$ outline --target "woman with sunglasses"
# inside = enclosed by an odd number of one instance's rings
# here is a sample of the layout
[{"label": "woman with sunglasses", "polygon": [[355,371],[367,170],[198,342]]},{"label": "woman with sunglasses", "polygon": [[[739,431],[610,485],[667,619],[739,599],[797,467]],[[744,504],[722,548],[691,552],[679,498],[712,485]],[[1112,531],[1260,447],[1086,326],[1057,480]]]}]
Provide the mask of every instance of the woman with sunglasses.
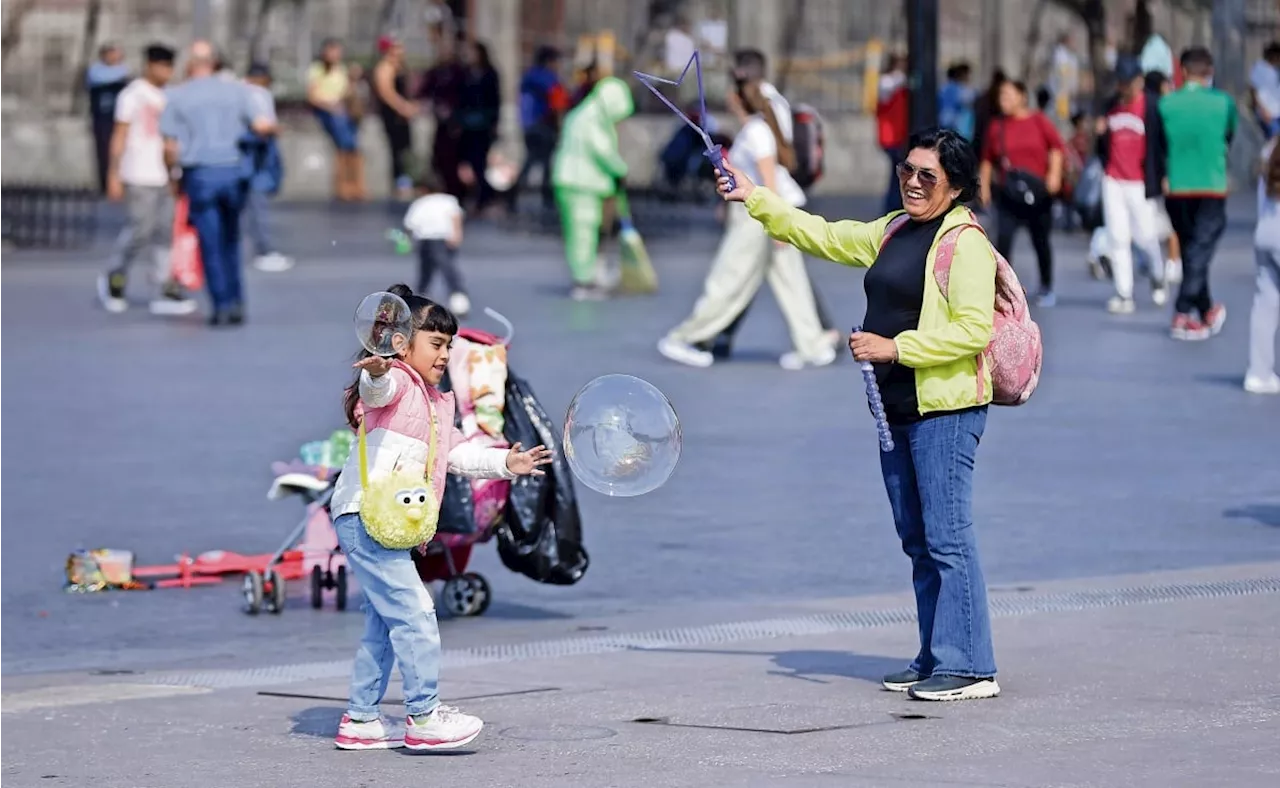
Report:
[{"label": "woman with sunglasses", "polygon": [[[724,236],[692,314],[658,343],[658,351],[670,360],[696,367],[709,367],[715,362],[712,352],[696,346],[711,341],[741,315],[767,279],[787,323],[794,349],[782,355],[779,362],[784,369],[793,370],[830,365],[836,359],[836,351],[824,333],[816,310],[813,291],[801,253],[791,246],[772,242],[759,222],[749,217],[743,206],[729,206]],[[804,205],[805,195],[789,173],[795,154],[759,81],[739,83],[727,96],[727,104],[743,124],[732,145],[734,159],[753,178],[771,187],[787,206]]]},{"label": "woman with sunglasses", "polygon": [[[984,430],[992,389],[989,369],[976,361],[992,336],[996,269],[994,250],[964,203],[974,198],[978,186],[976,157],[970,144],[954,131],[934,128],[912,135],[905,160],[897,166],[900,193],[908,220],[885,237],[898,210],[871,222],[825,220],[796,208],[769,189],[756,185],[745,170],[730,166],[737,188],[722,177],[719,190],[726,201],[743,202],[750,217],[760,222],[769,235],[815,257],[869,269],[863,281],[868,304],[862,331],[849,337],[854,359],[873,362],[895,448],[880,454],[882,473],[903,550],[911,560],[919,624],[920,650],[907,669],[884,677],[883,687],[924,700],[956,700],[994,697],[999,694],[985,585],[978,555],[972,516],[972,483],[976,450]],[[946,298],[934,280],[938,240],[951,232],[957,230]]]}]

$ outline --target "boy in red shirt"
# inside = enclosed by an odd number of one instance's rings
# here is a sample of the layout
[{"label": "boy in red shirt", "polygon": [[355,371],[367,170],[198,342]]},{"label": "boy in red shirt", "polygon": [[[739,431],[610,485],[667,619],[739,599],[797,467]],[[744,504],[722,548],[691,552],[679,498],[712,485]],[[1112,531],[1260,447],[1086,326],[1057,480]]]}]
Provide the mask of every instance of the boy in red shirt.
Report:
[{"label": "boy in red shirt", "polygon": [[1105,117],[1098,121],[1099,153],[1105,168],[1102,190],[1103,215],[1111,245],[1111,260],[1116,293],[1108,302],[1107,310],[1115,315],[1134,312],[1134,279],[1132,246],[1137,246],[1148,261],[1153,303],[1163,306],[1168,298],[1164,278],[1165,265],[1158,237],[1158,201],[1162,192],[1164,149],[1163,127],[1157,107],[1158,97],[1146,93],[1144,76],[1137,61],[1126,57],[1118,63],[1116,72],[1120,88]]}]

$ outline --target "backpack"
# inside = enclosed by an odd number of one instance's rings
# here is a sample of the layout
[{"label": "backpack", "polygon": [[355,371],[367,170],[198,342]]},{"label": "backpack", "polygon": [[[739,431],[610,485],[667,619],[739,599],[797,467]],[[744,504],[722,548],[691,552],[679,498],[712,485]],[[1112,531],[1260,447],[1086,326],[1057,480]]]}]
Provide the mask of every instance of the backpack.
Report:
[{"label": "backpack", "polygon": [[816,110],[808,105],[798,105],[792,112],[793,147],[795,152],[796,166],[790,174],[802,189],[807,189],[821,179],[824,170],[825,150],[825,137],[823,120]]},{"label": "backpack", "polygon": [[[1031,317],[1025,290],[1012,267],[999,251],[992,247],[996,262],[996,286],[992,337],[986,348],[977,357],[978,400],[984,399],[984,366],[990,365],[993,390],[993,404],[1014,406],[1023,404],[1031,397],[1039,382],[1042,365],[1043,348],[1040,328]],[[949,230],[938,240],[934,271],[935,280],[944,298],[948,298],[949,275],[959,234],[971,227],[986,235],[985,230],[969,211],[969,221]],[[910,219],[905,213],[893,218],[887,226],[880,248]]]}]

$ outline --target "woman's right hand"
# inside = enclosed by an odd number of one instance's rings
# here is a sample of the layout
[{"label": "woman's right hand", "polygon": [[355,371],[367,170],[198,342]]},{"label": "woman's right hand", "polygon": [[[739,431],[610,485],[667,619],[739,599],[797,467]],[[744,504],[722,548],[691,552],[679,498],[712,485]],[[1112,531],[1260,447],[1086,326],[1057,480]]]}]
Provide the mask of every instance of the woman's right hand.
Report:
[{"label": "woman's right hand", "polygon": [[730,190],[730,178],[719,175],[717,182],[718,186],[717,190],[725,201],[745,202],[757,186],[741,171],[733,167],[726,156],[722,160],[723,166],[733,177],[736,187]]},{"label": "woman's right hand", "polygon": [[369,356],[354,363],[353,368],[360,370],[367,371],[372,378],[377,378],[386,374],[392,367],[392,359],[378,356]]}]

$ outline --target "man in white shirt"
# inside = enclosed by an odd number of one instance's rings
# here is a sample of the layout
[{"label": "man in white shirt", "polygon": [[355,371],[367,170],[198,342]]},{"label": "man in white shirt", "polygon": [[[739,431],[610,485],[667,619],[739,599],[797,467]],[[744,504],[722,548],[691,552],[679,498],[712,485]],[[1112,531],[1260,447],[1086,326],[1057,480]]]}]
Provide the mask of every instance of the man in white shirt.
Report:
[{"label": "man in white shirt", "polygon": [[160,45],[146,47],[143,76],[134,80],[120,93],[115,105],[115,124],[111,140],[107,182],[108,197],[113,200],[125,200],[129,220],[117,243],[117,258],[111,269],[100,276],[98,286],[100,301],[109,312],[118,313],[127,310],[125,295],[129,268],[142,256],[149,253],[153,259],[153,277],[161,292],[149,305],[153,314],[172,315],[190,314],[197,305],[169,275],[169,247],[171,240],[173,200],[170,188],[170,175],[164,161],[163,140],[159,130],[159,120],[166,102],[164,87],[172,76],[175,53],[173,49]]}]

